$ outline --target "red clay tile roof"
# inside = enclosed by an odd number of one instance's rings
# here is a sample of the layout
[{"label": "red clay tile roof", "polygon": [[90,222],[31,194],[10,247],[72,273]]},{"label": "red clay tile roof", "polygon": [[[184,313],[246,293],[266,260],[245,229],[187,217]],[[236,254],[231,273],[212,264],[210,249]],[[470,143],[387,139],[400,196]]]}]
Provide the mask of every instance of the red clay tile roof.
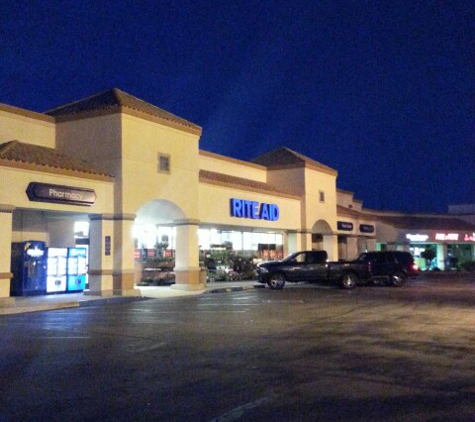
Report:
[{"label": "red clay tile roof", "polygon": [[261,192],[273,195],[280,195],[297,199],[301,197],[293,193],[280,190],[265,183],[228,175],[205,170],[200,170],[199,174],[200,182],[205,182],[242,189]]},{"label": "red clay tile roof", "polygon": [[54,169],[68,170],[83,173],[100,176],[113,177],[104,171],[90,164],[86,161],[81,159],[73,158],[57,151],[57,150],[50,148],[24,143],[15,140],[0,144],[0,162],[9,162],[21,164],[31,164]]},{"label": "red clay tile roof", "polygon": [[201,134],[201,128],[196,125],[142,100],[120,90],[114,87],[113,89],[97,94],[91,96],[81,100],[74,102],[46,111],[45,114],[56,118],[60,121],[65,121],[75,119],[81,116],[88,115],[92,112],[102,111],[119,112],[136,111],[158,119],[165,124],[168,123],[172,125],[186,128],[194,133]]},{"label": "red clay tile roof", "polygon": [[282,147],[266,153],[250,161],[270,168],[289,167],[303,167],[307,166],[331,174],[337,175],[337,171],[305,156],[290,149],[285,147]]}]

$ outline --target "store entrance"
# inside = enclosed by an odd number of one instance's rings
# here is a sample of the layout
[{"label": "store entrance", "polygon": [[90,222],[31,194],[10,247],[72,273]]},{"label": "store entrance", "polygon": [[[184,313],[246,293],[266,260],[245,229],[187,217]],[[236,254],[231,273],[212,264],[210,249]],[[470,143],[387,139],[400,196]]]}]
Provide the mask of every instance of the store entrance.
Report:
[{"label": "store entrance", "polygon": [[138,211],[133,230],[135,253],[134,259],[135,263],[135,273],[134,280],[136,284],[146,286],[167,286],[175,284],[175,273],[174,273],[176,253],[176,229],[174,226],[174,221],[182,219],[186,217],[183,211],[175,204],[167,200],[153,200],[143,205]]}]

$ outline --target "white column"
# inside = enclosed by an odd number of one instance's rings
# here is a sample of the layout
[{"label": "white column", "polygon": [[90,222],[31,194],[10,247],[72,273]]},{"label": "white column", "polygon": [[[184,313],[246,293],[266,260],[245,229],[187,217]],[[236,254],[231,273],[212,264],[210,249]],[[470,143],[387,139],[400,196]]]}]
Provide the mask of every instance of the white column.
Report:
[{"label": "white column", "polygon": [[368,251],[375,251],[376,249],[376,239],[374,238],[366,238],[366,243]]},{"label": "white column", "polygon": [[283,257],[287,256],[289,253],[289,236],[288,232],[285,232],[281,235],[283,235]]},{"label": "white column", "polygon": [[310,230],[301,230],[301,237],[300,250],[312,250],[312,234]]},{"label": "white column", "polygon": [[341,260],[347,260],[348,258],[348,247],[347,238],[346,236],[343,243],[340,238],[338,241],[338,258]]},{"label": "white column", "polygon": [[174,271],[175,273],[175,284],[170,288],[181,290],[203,290],[206,286],[206,279],[200,278],[199,255],[199,246],[198,231],[200,220],[184,219],[174,221],[176,229],[176,242],[175,265]]},{"label": "white column", "polygon": [[291,254],[295,252],[299,251],[299,246],[301,242],[301,237],[300,233],[294,232],[288,232],[287,239],[287,255]]},{"label": "white column", "polygon": [[347,239],[347,258],[345,259],[351,260],[356,259],[359,255],[360,254],[358,250],[358,241],[357,237],[353,236],[348,236]]},{"label": "white column", "polygon": [[2,229],[2,234],[0,238],[0,302],[6,302],[14,299],[9,299],[10,295],[10,287],[12,275],[11,270],[11,254],[12,232],[12,214],[15,208],[10,205],[0,205],[0,226]]},{"label": "white column", "polygon": [[442,270],[445,270],[445,259],[447,256],[448,252],[448,248],[447,244],[437,244],[437,249],[436,253],[437,253],[436,257],[437,261],[437,267]]},{"label": "white column", "polygon": [[338,259],[338,236],[334,234],[324,234],[323,237],[323,248],[326,252],[327,250],[328,258],[331,261],[337,261]]}]

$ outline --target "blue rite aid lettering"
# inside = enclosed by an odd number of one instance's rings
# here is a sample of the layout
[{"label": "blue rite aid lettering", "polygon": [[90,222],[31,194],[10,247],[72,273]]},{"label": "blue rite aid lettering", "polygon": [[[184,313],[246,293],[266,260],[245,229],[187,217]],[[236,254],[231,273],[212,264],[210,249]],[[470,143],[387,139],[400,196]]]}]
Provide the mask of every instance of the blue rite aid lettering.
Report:
[{"label": "blue rite aid lettering", "polygon": [[259,203],[259,202],[240,199],[235,198],[231,198],[230,202],[231,210],[231,216],[239,218],[259,219],[260,220],[277,221],[280,215],[279,208],[276,204]]}]

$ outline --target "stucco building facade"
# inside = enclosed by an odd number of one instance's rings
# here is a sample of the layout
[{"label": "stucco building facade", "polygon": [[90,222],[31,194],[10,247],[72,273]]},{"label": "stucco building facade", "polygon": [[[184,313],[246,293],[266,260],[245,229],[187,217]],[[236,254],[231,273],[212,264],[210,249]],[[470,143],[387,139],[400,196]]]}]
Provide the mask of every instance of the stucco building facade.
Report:
[{"label": "stucco building facade", "polygon": [[[287,148],[280,148],[246,162],[201,150],[199,144],[202,128],[117,89],[113,89],[43,113],[37,113],[0,103],[0,224],[2,235],[0,239],[0,298],[10,297],[12,243],[35,240],[44,241],[48,247],[71,247],[77,243],[74,226],[78,222],[88,223],[88,295],[137,295],[137,252],[163,240],[172,252],[176,289],[203,289],[205,281],[201,269],[204,250],[209,250],[216,244],[226,244],[240,252],[278,251],[265,257],[277,258],[293,251],[308,249],[326,249],[331,260],[355,258],[361,251],[387,247],[411,249],[410,239],[404,236],[407,227],[395,224],[396,216],[364,209],[362,202],[353,198],[353,194],[337,188],[337,171]],[[449,224],[473,250],[474,225],[454,215],[434,220],[431,230],[446,230],[436,224],[443,222]]]}]

